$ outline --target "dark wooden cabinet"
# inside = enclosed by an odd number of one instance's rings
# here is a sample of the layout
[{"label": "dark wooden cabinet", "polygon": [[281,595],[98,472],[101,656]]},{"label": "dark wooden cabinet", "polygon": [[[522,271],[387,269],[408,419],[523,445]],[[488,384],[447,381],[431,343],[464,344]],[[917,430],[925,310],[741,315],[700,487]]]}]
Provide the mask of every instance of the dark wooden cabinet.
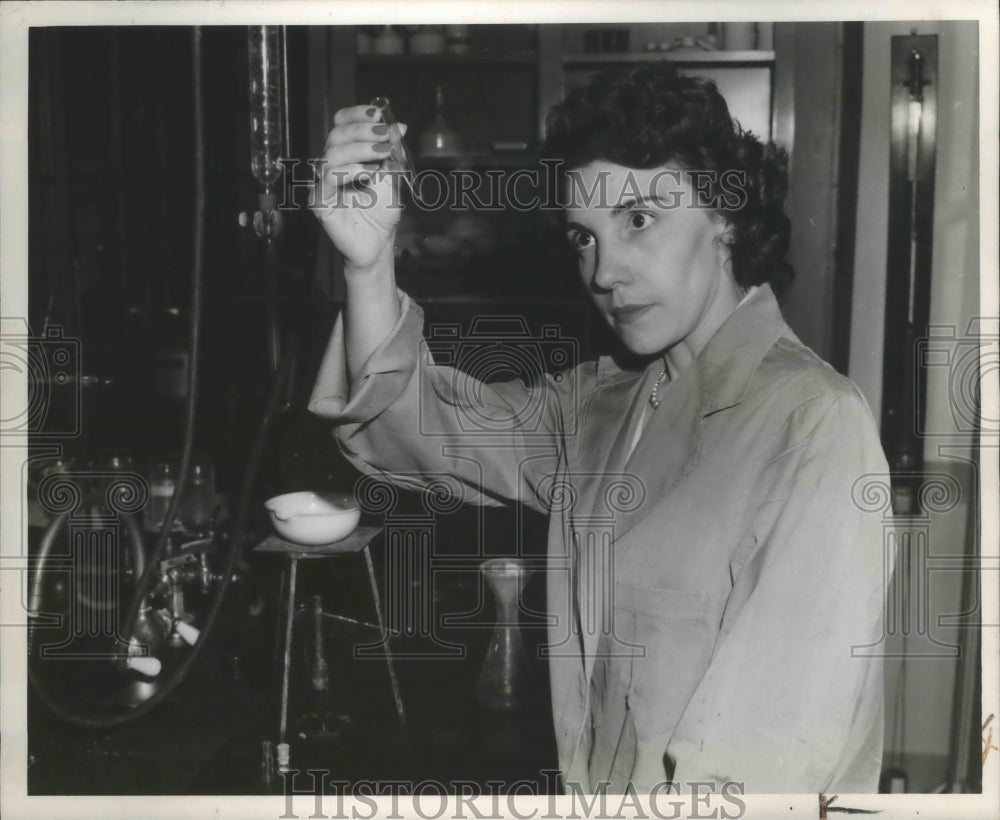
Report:
[{"label": "dark wooden cabinet", "polygon": [[[589,25],[471,25],[467,54],[358,54],[357,43],[371,36],[366,28],[336,27],[313,30],[309,36],[310,130],[315,147],[321,146],[336,109],[388,95],[397,118],[408,124],[407,142],[416,160],[424,203],[409,208],[404,218],[412,252],[400,258],[398,268],[403,286],[420,300],[469,297],[483,307],[492,297],[510,306],[513,301],[574,304],[580,297],[570,258],[557,252],[547,231],[543,204],[552,200],[544,187],[550,182],[536,160],[548,109],[560,100],[566,88],[586,82],[591,75],[609,65],[655,60],[675,61],[681,71],[711,77],[720,85],[735,115],[763,138],[773,136],[775,51],[700,50],[690,47],[669,51],[637,52],[648,39],[706,33],[709,24],[680,24],[675,28],[631,26],[631,49],[617,53],[592,53],[584,50]],[[442,91],[446,121],[461,135],[462,149],[448,158],[421,154],[421,136],[432,126],[437,90]],[[449,242],[437,243],[437,237],[461,236],[470,219],[479,220],[492,240],[486,253]],[[330,255],[330,291],[340,296],[335,259]],[[460,248],[453,253],[436,253],[439,244]]]}]

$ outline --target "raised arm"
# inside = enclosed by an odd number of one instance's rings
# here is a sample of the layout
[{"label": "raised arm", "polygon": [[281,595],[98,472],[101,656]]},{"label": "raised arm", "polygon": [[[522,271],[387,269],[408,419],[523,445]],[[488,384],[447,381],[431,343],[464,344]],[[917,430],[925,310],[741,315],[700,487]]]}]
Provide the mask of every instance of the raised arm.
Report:
[{"label": "raised arm", "polygon": [[[333,422],[342,451],[361,470],[375,473],[416,490],[447,475],[463,484],[463,499],[484,504],[500,504],[502,499],[519,499],[542,509],[548,502],[536,492],[544,477],[554,471],[562,442],[564,405],[572,406],[571,379],[554,380],[549,375],[530,386],[519,382],[485,385],[458,371],[434,365],[422,340],[423,316],[419,308],[396,288],[393,259],[394,236],[402,208],[396,186],[402,183],[397,173],[382,173],[396,134],[379,122],[380,112],[373,107],[360,106],[339,111],[326,143],[324,176],[318,183],[314,212],[345,261],[346,303],[336,323],[309,404],[311,411]],[[483,427],[483,419],[506,419],[507,430],[499,430],[495,421]]]},{"label": "raised arm", "polygon": [[[317,183],[317,201],[313,210],[327,234],[344,258],[346,300],[344,309],[345,351],[349,376],[353,381],[364,363],[388,336],[399,319],[400,309],[395,283],[393,245],[395,232],[402,210],[396,186],[401,182],[391,174],[383,172],[383,165],[391,150],[396,130],[380,122],[381,111],[373,106],[356,106],[339,110],[325,144],[321,179]],[[405,134],[406,125],[399,125],[399,135]]]}]

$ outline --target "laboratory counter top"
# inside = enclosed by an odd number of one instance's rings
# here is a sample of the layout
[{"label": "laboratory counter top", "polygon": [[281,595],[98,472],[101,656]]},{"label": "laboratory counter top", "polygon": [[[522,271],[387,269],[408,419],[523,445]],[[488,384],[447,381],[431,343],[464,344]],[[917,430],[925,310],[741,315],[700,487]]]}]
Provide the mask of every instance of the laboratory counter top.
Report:
[{"label": "laboratory counter top", "polygon": [[[390,641],[407,720],[399,724],[383,657],[357,658],[354,648],[373,639],[363,626],[326,618],[322,643],[330,679],[325,701],[310,684],[309,660],[316,647],[307,612],[314,595],[322,595],[324,609],[369,618],[363,562],[308,562],[309,572],[300,571],[301,627],[294,642],[288,729],[292,770],[327,772],[342,792],[350,792],[359,784],[432,781],[450,794],[476,788],[495,794],[499,784],[518,784],[519,793],[552,793],[556,763],[546,667],[537,650],[544,639],[543,616],[522,615],[521,624],[530,663],[520,683],[521,707],[509,711],[486,708],[476,696],[476,686],[496,618],[492,601],[473,562],[458,563],[433,581],[433,611],[446,616],[428,633],[399,634]],[[283,793],[282,777],[264,777],[265,744],[277,742],[280,690],[283,559],[279,555],[250,555],[248,570],[226,598],[217,627],[191,673],[165,702],[137,721],[107,731],[79,731],[51,718],[34,697],[29,697],[29,795],[250,795]],[[537,572],[527,581],[522,598],[526,610],[544,612],[544,573]],[[298,779],[296,790],[309,787]]]}]

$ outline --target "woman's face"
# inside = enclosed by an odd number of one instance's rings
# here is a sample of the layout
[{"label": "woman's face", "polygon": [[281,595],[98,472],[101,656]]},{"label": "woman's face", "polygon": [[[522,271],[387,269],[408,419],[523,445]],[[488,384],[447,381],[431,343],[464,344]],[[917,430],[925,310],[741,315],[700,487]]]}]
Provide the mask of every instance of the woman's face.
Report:
[{"label": "woman's face", "polygon": [[697,202],[690,175],[672,166],[650,169],[632,169],[605,161],[595,161],[569,173],[567,183],[566,232],[571,245],[578,252],[580,276],[600,312],[630,351],[639,355],[669,353],[672,363],[685,366],[739,303],[740,293],[731,274],[728,250],[722,240],[728,226],[715,210]]}]

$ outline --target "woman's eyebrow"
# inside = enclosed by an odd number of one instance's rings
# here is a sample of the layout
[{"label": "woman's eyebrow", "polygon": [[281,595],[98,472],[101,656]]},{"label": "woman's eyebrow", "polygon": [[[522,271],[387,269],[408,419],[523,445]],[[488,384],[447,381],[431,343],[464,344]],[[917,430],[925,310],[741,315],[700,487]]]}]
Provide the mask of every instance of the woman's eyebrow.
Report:
[{"label": "woman's eyebrow", "polygon": [[650,204],[656,205],[664,209],[668,209],[670,207],[663,197],[656,195],[641,197],[628,197],[612,208],[613,215],[639,207],[643,207]]}]

